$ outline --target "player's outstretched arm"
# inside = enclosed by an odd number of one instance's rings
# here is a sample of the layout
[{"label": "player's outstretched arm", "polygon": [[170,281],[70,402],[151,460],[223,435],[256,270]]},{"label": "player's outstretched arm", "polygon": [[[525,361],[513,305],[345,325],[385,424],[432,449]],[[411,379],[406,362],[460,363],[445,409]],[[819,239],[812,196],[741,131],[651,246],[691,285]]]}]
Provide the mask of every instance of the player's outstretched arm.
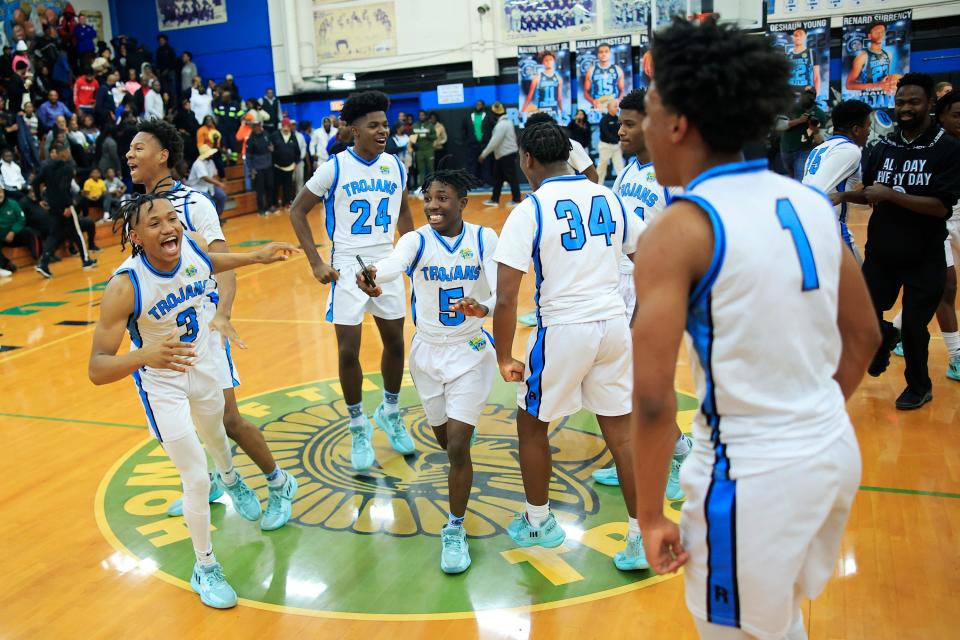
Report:
[{"label": "player's outstretched arm", "polygon": [[633,332],[634,365],[634,405],[631,430],[635,481],[637,492],[637,517],[643,534],[645,550],[653,570],[660,574],[674,572],[686,562],[687,555],[682,546],[677,526],[662,514],[666,475],[676,438],[676,397],[674,391],[676,361],[686,322],[691,286],[708,270],[713,246],[712,228],[705,214],[697,206],[681,200],[669,207],[640,237],[634,257],[637,302]]},{"label": "player's outstretched arm", "polygon": [[208,254],[213,266],[213,273],[217,274],[222,272],[255,264],[267,264],[288,260],[290,256],[301,252],[294,245],[284,242],[272,242],[254,251],[239,253],[212,253]]},{"label": "player's outstretched arm", "polygon": [[303,250],[309,262],[315,278],[325,285],[340,278],[338,272],[330,265],[324,261],[317,250],[311,226],[306,216],[315,207],[323,202],[323,198],[315,194],[308,188],[304,188],[297,195],[289,210],[291,223]]},{"label": "player's outstretched arm", "polygon": [[397,230],[401,237],[415,230],[414,229],[411,210],[409,205],[408,196],[408,188],[404,186],[398,215],[397,226]]},{"label": "player's outstretched arm", "polygon": [[[231,321],[232,309],[236,297],[237,283],[236,275],[232,270],[221,273],[217,280],[217,290],[219,298],[215,314],[209,325],[211,330],[219,333],[224,344],[229,340],[233,346],[245,349],[246,345],[240,338]],[[221,253],[229,253],[229,247],[225,240],[214,240],[208,244],[208,252]]]},{"label": "player's outstretched arm", "polygon": [[111,383],[130,375],[142,367],[147,366],[185,372],[195,354],[190,344],[182,343],[173,335],[163,342],[148,347],[117,355],[128,320],[135,309],[135,297],[134,286],[127,275],[121,274],[110,281],[106,287],[100,308],[100,318],[96,327],[88,367],[88,376],[94,384],[99,385]]},{"label": "player's outstretched arm", "polygon": [[944,219],[948,217],[952,210],[940,198],[932,196],[924,196],[902,193],[882,183],[875,183],[864,188],[863,193],[867,203],[872,204],[888,201],[900,207],[921,215]]},{"label": "player's outstretched arm", "polygon": [[517,314],[517,300],[520,285],[524,272],[499,262],[497,274],[497,299],[493,324],[494,341],[496,345],[496,352],[501,374],[505,381],[522,381],[524,372],[524,364],[513,357],[513,344],[516,330]]},{"label": "player's outstretched arm", "polygon": [[842,342],[842,350],[839,364],[834,378],[840,386],[846,400],[850,398],[862,380],[865,373],[881,342],[881,332],[872,301],[860,268],[850,250],[841,242],[842,257],[838,296],[838,317],[837,322]]}]

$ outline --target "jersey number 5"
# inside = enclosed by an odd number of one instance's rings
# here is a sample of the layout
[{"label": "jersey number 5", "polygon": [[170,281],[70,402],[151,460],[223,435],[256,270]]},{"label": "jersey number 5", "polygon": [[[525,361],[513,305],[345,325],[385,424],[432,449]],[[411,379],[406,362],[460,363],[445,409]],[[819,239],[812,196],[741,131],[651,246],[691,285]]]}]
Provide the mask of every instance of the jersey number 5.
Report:
[{"label": "jersey number 5", "polygon": [[[587,239],[580,210],[576,203],[571,200],[559,200],[555,206],[555,215],[558,220],[566,220],[569,228],[569,232],[562,234],[561,239],[562,246],[568,251],[580,251],[586,243]],[[616,231],[616,223],[612,215],[607,199],[603,196],[594,196],[591,203],[591,209],[588,221],[590,236],[603,236],[608,247],[612,245],[611,237]]]},{"label": "jersey number 5", "polygon": [[[371,206],[369,202],[365,200],[354,200],[350,206],[350,212],[359,214],[351,228],[351,233],[355,235],[363,235],[372,233],[372,227],[368,224]],[[374,222],[374,226],[382,227],[383,233],[388,233],[391,220],[388,210],[389,202],[389,198],[382,198],[378,205]]]},{"label": "jersey number 5", "polygon": [[179,341],[186,343],[191,343],[195,341],[199,331],[199,326],[197,318],[197,312],[195,308],[191,307],[179,313],[177,317],[177,326],[186,327],[186,332],[180,336]]},{"label": "jersey number 5", "polygon": [[801,266],[802,276],[802,291],[818,290],[819,284],[817,270],[811,246],[795,209],[789,199],[778,199],[776,213],[782,228],[790,231],[792,236]]},{"label": "jersey number 5", "polygon": [[439,289],[439,320],[442,325],[447,326],[456,326],[462,324],[465,320],[465,316],[462,312],[450,310],[451,303],[458,301],[464,297],[464,289],[460,287],[448,289]]}]

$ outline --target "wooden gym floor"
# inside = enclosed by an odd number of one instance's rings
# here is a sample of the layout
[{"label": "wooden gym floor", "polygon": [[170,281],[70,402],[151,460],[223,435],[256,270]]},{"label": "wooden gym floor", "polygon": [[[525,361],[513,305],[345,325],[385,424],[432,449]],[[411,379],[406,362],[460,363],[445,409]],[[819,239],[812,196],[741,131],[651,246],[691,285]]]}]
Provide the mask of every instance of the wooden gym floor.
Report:
[{"label": "wooden gym floor", "polygon": [[[603,522],[623,519],[617,491],[592,487],[588,472],[608,460],[585,417],[554,432],[555,459],[567,466],[554,494],[569,497],[572,539],[558,555],[512,554],[500,527],[517,499],[515,465],[503,443],[510,443],[510,388],[498,387],[501,415],[485,416],[474,463],[492,470],[475,493],[467,530],[491,529],[488,537],[471,540],[474,565],[464,577],[447,578],[437,568],[436,513],[428,506],[433,497],[443,509],[443,480],[433,470],[437,452],[418,422],[418,444],[425,452],[412,462],[393,458],[380,433],[375,443],[383,471],[368,485],[342,490],[353,511],[322,509],[339,486],[352,486],[350,477],[329,480],[344,456],[313,441],[343,406],[335,399],[336,351],[332,326],[323,321],[327,289],[313,281],[305,259],[241,271],[233,321],[250,348],[233,354],[244,384],[237,390],[243,414],[262,426],[281,463],[302,481],[294,520],[282,531],[264,535],[225,505],[213,506],[217,554],[244,601],[226,613],[205,608],[185,584],[192,561],[189,543],[162,511],[179,490],[170,473],[143,477],[143,469],[163,469],[163,457],[150,442],[140,401],[128,381],[96,388],[87,380],[86,365],[103,282],[123,258],[116,245],[101,253],[99,268],[84,273],[74,257],[54,265],[55,278],[46,281],[28,267],[0,283],[0,443],[0,466],[4,471],[0,544],[7,569],[0,583],[0,636],[7,638],[315,637],[348,638],[480,637],[489,638],[695,638],[683,600],[682,576],[666,580],[618,575],[600,550],[619,534]],[[934,321],[930,363],[935,401],[916,412],[896,412],[892,402],[904,386],[900,359],[879,379],[868,378],[849,405],[863,454],[863,479],[832,580],[822,596],[803,610],[812,639],[955,638],[960,588],[960,443],[953,438],[960,409],[960,385],[945,379],[946,354]],[[225,228],[231,246],[295,238],[285,214],[265,219],[249,216],[231,220]],[[369,376],[367,410],[376,406],[380,343],[368,321],[361,360]],[[482,207],[475,195],[466,218],[499,229],[507,210]],[[677,390],[693,391],[685,353],[681,354]],[[264,484],[243,455],[237,463],[262,496]],[[403,403],[411,421],[417,420],[416,395],[406,384]],[[391,493],[392,503],[359,497],[370,485]],[[864,212],[856,212],[852,228],[861,245],[866,236]],[[497,485],[514,492],[503,499],[481,495]],[[688,424],[694,408],[688,400],[680,424]],[[423,222],[421,203],[412,199],[417,225]],[[529,330],[521,329],[516,343],[521,350]]]}]

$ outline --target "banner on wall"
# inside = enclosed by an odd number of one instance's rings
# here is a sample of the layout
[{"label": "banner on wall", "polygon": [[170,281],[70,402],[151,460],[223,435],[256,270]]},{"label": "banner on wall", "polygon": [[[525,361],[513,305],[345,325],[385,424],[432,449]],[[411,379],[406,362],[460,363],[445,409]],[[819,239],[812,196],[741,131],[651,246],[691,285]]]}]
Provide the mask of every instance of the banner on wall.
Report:
[{"label": "banner on wall", "polygon": [[578,93],[577,107],[585,111],[589,122],[598,123],[607,109],[610,102],[618,103],[633,87],[633,66],[630,35],[603,39],[579,40],[575,43],[576,49]]},{"label": "banner on wall", "polygon": [[346,8],[323,8],[323,3],[318,0],[314,0],[314,23],[317,64],[338,60],[347,60],[396,55],[396,22],[394,2],[384,2]]},{"label": "banner on wall", "polygon": [[582,33],[593,29],[596,22],[596,7],[598,0],[503,0],[506,35],[514,38],[538,33],[556,32]]},{"label": "banner on wall", "polygon": [[[46,10],[52,10],[59,16],[68,0],[0,0],[0,45],[14,47],[17,40],[24,39],[31,40],[42,35]],[[19,25],[18,29],[14,30]]]},{"label": "banner on wall", "polygon": [[908,73],[911,44],[912,10],[878,13],[843,17],[842,56],[842,96],[844,100],[855,99],[863,101],[875,108],[889,108],[893,106],[896,84],[902,75]]},{"label": "banner on wall", "polygon": [[525,122],[528,115],[538,111],[547,111],[562,125],[569,123],[571,100],[571,77],[569,44],[564,42],[539,45],[518,47],[519,118],[521,124]]},{"label": "banner on wall", "polygon": [[653,25],[654,29],[658,29],[668,25],[675,16],[685,17],[694,13],[699,13],[700,0],[693,0],[697,7],[689,7],[690,0],[655,0],[653,7]]},{"label": "banner on wall", "polygon": [[646,34],[640,35],[640,45],[638,51],[638,57],[639,63],[637,66],[637,84],[636,88],[646,90],[652,82],[653,78],[653,71],[652,54],[650,50],[650,37]]},{"label": "banner on wall", "polygon": [[605,0],[603,15],[605,31],[627,31],[647,33],[650,27],[651,13],[651,0]]},{"label": "banner on wall", "polygon": [[179,0],[156,0],[159,30],[162,31],[203,26],[227,22],[226,0],[209,0],[186,2]]},{"label": "banner on wall", "polygon": [[829,18],[811,20],[768,23],[768,32],[776,47],[782,48],[791,65],[790,84],[799,90],[807,86],[813,87],[817,94],[818,103],[822,108],[826,108],[830,97],[829,80],[830,58],[830,22]]}]

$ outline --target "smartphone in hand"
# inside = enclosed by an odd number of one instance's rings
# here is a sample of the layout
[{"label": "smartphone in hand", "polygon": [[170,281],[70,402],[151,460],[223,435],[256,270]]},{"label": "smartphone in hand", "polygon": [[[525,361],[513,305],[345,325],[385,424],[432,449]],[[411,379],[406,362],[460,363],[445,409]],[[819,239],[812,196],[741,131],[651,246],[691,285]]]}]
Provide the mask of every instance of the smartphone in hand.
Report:
[{"label": "smartphone in hand", "polygon": [[372,288],[376,286],[374,279],[370,273],[367,267],[359,255],[356,258],[361,268],[361,272],[364,280],[367,285]]}]

